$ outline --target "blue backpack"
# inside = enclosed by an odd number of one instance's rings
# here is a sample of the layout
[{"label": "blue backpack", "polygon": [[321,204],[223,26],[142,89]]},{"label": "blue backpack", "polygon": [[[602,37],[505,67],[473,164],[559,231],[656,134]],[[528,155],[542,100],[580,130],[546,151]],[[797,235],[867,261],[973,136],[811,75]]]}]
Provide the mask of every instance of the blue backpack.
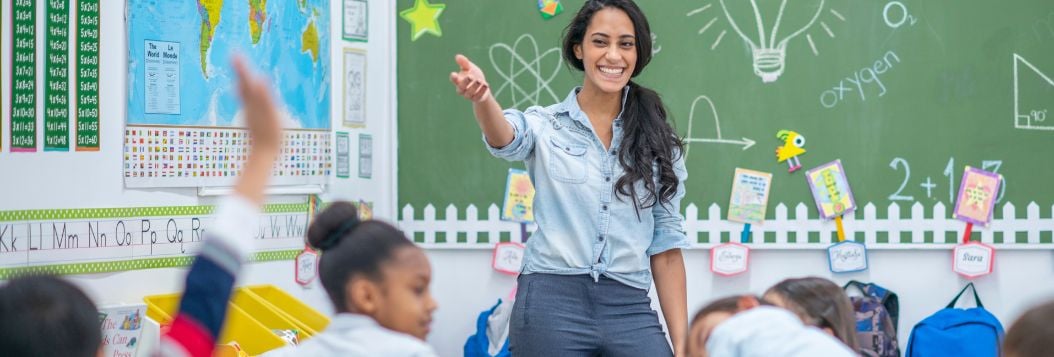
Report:
[{"label": "blue backpack", "polygon": [[[500,298],[497,303],[489,309],[482,312],[477,319],[477,329],[475,333],[468,338],[464,346],[464,357],[510,357],[508,337],[503,343],[501,348],[496,355],[491,355],[489,349],[490,341],[487,334],[488,323],[491,316],[502,303]],[[507,319],[500,323],[508,324]]]},{"label": "blue backpack", "polygon": [[850,296],[850,301],[853,305],[856,319],[857,338],[859,342],[861,355],[868,357],[901,357],[897,339],[897,324],[899,313],[899,300],[896,294],[874,283],[863,283],[853,280],[842,287],[848,292],[851,287],[856,287],[862,292],[864,296]]},{"label": "blue backpack", "polygon": [[[1000,345],[1005,332],[1000,322],[991,313],[984,309],[973,283],[968,283],[946,307],[918,323],[912,330],[907,347],[906,357],[954,356],[961,357],[997,357],[1001,355]],[[973,288],[977,308],[959,309],[954,308],[957,301],[968,288]]]}]

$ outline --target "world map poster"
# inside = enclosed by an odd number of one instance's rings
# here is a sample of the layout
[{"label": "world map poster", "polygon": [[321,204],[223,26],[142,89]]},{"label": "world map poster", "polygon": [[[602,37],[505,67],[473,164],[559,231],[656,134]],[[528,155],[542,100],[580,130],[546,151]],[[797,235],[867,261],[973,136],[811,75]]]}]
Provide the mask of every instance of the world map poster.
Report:
[{"label": "world map poster", "polygon": [[232,184],[247,154],[250,139],[243,128],[245,122],[231,60],[238,53],[247,58],[253,67],[269,79],[283,115],[283,125],[286,129],[283,154],[275,168],[272,182],[280,185],[324,183],[332,170],[330,155],[330,102],[331,90],[329,0],[268,1],[264,0],[195,0],[189,1],[129,0],[127,4],[128,54],[128,104],[124,151],[124,178],[127,187],[174,187],[223,186]]}]

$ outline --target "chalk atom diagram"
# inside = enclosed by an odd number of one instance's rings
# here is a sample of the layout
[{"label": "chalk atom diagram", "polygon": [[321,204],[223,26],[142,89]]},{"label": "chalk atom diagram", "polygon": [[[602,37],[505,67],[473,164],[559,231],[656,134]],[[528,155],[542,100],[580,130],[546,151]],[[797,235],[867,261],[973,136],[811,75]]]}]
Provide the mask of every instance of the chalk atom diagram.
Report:
[{"label": "chalk atom diagram", "polygon": [[[502,82],[500,86],[492,87],[492,92],[496,99],[500,99],[503,94],[508,93],[512,103],[511,107],[520,108],[532,105],[540,105],[543,95],[547,95],[546,100],[555,103],[562,99],[551,89],[550,84],[559,73],[560,67],[563,62],[560,48],[554,47],[541,52],[536,41],[532,35],[523,34],[511,46],[504,43],[497,43],[489,47],[489,58],[492,66]],[[526,81],[516,82],[521,76],[527,77]],[[553,55],[556,59],[548,59]]]}]

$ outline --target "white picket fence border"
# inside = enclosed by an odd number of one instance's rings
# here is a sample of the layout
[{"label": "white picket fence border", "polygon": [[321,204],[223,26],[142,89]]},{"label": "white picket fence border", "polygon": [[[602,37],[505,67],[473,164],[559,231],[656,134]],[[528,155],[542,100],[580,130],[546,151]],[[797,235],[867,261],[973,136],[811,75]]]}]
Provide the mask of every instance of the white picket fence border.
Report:
[{"label": "white picket fence border", "polygon": [[[843,218],[847,239],[855,239],[861,231],[868,249],[949,249],[959,242],[966,225],[963,221],[953,219],[943,203],[938,202],[932,206],[930,218],[926,217],[924,206],[916,201],[911,207],[910,218],[902,218],[900,204],[890,203],[885,219],[877,217],[875,205],[869,203],[860,211]],[[399,227],[413,239],[423,234],[424,241],[420,245],[426,248],[447,249],[491,249],[499,240],[501,234],[506,232],[512,241],[521,242],[521,224],[500,220],[500,208],[495,204],[489,205],[485,218],[481,219],[476,205],[469,205],[462,214],[455,205],[447,205],[443,220],[436,219],[436,208],[430,203],[424,208],[423,219],[417,219],[415,208],[409,205],[403,207]],[[781,203],[775,206],[775,218],[752,226],[753,242],[748,245],[756,249],[824,249],[831,244],[835,229],[835,222],[819,219],[809,206],[802,203],[796,204],[794,218],[788,218],[788,208]],[[1054,217],[1040,217],[1040,206],[1033,201],[1027,206],[1025,217],[1018,217],[1016,207],[1011,203],[1002,204],[1002,218],[994,218],[988,227],[974,227],[974,231],[980,234],[982,242],[993,245],[1000,249],[1054,249],[1054,243],[1041,243],[1041,236],[1045,231],[1048,236],[1054,234]],[[705,218],[700,219],[698,206],[689,203],[684,212],[686,233],[694,248],[707,249],[720,243],[723,234],[733,241],[738,241],[744,225],[724,220],[724,213],[718,204],[710,205]],[[956,243],[944,243],[947,232],[955,232]],[[808,243],[809,235],[819,233],[819,243]],[[1017,243],[1017,236],[1020,231],[1027,235],[1027,242]],[[994,243],[995,232],[1002,232],[1003,243]],[[698,237],[705,232],[710,243],[698,243]],[[878,243],[878,236],[881,231],[888,237],[888,242]],[[766,233],[775,233],[775,242],[765,242]],[[932,232],[933,243],[925,243],[926,232]],[[445,243],[436,241],[439,232],[445,233]],[[478,240],[480,232],[487,232],[488,241]],[[788,232],[795,232],[795,242],[788,242]],[[910,236],[910,242],[901,242],[902,232]],[[458,242],[459,233],[465,234],[468,242]],[[535,224],[528,224],[527,232],[534,232]]]}]

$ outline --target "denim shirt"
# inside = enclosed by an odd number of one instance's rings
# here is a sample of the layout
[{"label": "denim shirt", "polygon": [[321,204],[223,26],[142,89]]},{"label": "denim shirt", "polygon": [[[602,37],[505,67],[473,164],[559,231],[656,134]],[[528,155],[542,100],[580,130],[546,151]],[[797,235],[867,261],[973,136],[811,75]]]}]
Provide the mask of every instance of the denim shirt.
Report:
[{"label": "denim shirt", "polygon": [[[673,164],[680,185],[669,203],[641,209],[639,217],[629,197],[615,194],[615,183],[624,173],[617,156],[623,134],[621,113],[613,121],[611,146],[606,151],[586,115],[578,105],[577,94],[580,88],[575,88],[563,102],[547,107],[531,107],[522,112],[514,109],[504,110],[504,116],[514,129],[514,140],[503,148],[494,148],[484,142],[493,156],[511,161],[524,161],[535,189],[534,214],[538,228],[528,240],[521,274],[542,273],[569,275],[589,274],[595,281],[602,275],[636,288],[648,290],[651,285],[650,256],[672,249],[689,247],[683,226],[683,218],[679,211],[681,200],[685,193],[684,182],[687,176],[682,154]],[[634,183],[640,202],[647,203],[643,180]],[[623,89],[622,104],[624,108],[629,86]],[[657,182],[657,171],[653,178]]]}]

